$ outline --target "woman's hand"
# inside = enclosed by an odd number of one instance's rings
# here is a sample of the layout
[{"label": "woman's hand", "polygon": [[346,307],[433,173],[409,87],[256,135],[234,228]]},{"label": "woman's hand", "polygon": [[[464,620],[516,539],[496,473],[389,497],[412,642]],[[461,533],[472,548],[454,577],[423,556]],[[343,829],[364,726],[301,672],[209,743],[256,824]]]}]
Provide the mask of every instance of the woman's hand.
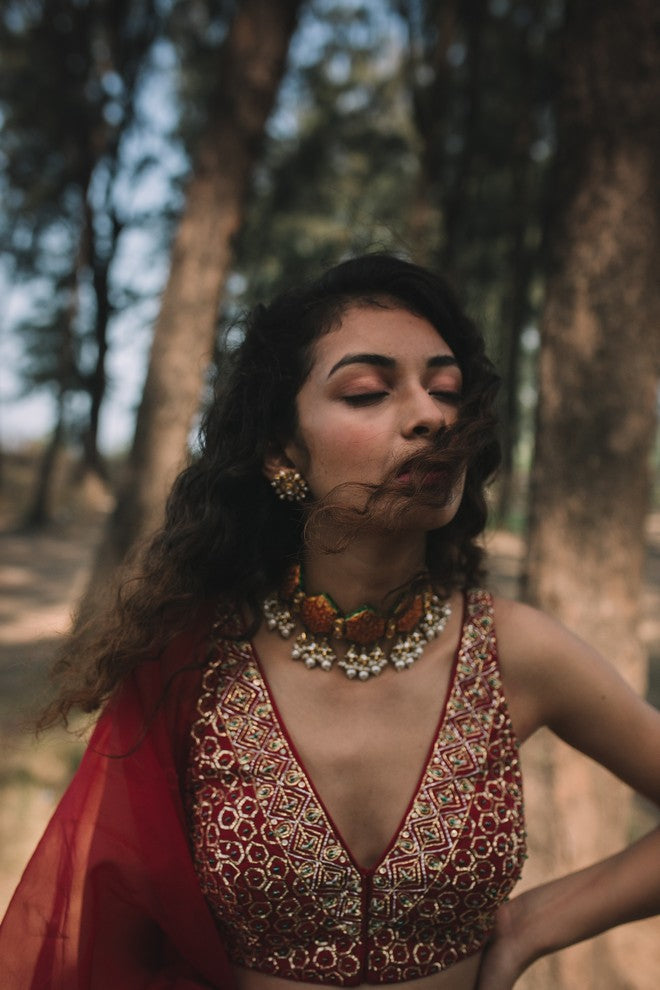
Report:
[{"label": "woman's hand", "polygon": [[582,870],[530,889],[503,906],[498,912],[492,938],[484,953],[477,983],[477,990],[511,990],[522,973],[540,957],[593,937],[615,926],[650,916],[660,911],[660,881],[656,864],[660,859],[660,827],[619,853]]},{"label": "woman's hand", "polygon": [[519,906],[516,902],[521,899],[516,897],[516,901],[503,905],[498,912],[494,931],[482,957],[477,983],[476,990],[511,990],[522,973],[535,959],[526,960],[523,931],[517,920]]},{"label": "woman's hand", "polygon": [[[604,766],[639,793],[660,806],[660,778],[658,774],[658,753],[660,749],[660,714],[634,693],[618,672],[589,647],[550,618],[523,604],[497,599],[496,608],[499,652],[512,718],[522,741],[543,725],[549,727],[558,737]],[[507,904],[498,913],[492,939],[484,954],[477,984],[478,990],[511,990],[522,973],[539,958],[595,936],[611,928],[660,913],[660,828],[622,851],[588,867],[529,890]]]}]

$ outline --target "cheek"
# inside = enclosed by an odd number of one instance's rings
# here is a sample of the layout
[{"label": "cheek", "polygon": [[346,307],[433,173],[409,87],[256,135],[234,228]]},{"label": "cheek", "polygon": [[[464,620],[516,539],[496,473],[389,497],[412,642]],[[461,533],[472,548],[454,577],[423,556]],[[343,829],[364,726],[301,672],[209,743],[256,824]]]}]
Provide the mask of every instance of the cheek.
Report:
[{"label": "cheek", "polygon": [[376,460],[382,455],[383,441],[383,433],[371,426],[348,421],[335,424],[334,428],[327,430],[319,440],[319,453],[329,455],[332,459],[341,463],[363,463],[370,460]]},{"label": "cheek", "polygon": [[322,478],[329,484],[345,481],[378,481],[387,466],[387,459],[391,445],[383,446],[383,435],[370,426],[336,421],[317,427],[302,439],[308,452],[307,468],[311,478]]}]

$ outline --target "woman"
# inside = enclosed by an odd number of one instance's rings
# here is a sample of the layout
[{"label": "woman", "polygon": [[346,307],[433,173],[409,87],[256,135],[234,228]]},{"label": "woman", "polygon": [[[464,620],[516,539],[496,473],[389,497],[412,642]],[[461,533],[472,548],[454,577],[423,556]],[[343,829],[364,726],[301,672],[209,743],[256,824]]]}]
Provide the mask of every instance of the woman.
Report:
[{"label": "woman", "polygon": [[591,650],[545,615],[480,590],[482,555],[476,541],[485,524],[484,486],[499,462],[493,411],[497,380],[477,332],[438,277],[396,258],[375,255],[344,262],[310,286],[257,308],[204,425],[200,454],[173,486],[165,523],[111,616],[73,639],[60,665],[69,683],[45,721],[65,715],[73,705],[104,710],[85,758],[21,882],[0,934],[0,956],[11,987],[285,990],[290,986],[393,984],[425,990],[506,990],[537,957],[660,908],[659,832],[608,861],[508,900],[525,858],[525,835],[517,747],[544,724],[651,798],[659,801],[660,718]]}]

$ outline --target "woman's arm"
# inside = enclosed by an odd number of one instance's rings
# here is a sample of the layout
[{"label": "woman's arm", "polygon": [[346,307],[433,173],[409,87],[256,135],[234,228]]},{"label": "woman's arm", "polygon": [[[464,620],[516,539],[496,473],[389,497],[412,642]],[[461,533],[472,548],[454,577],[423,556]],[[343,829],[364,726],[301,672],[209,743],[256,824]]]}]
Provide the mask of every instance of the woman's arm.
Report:
[{"label": "woman's arm", "polygon": [[504,906],[498,914],[496,929],[482,962],[478,990],[510,990],[519,976],[538,958],[597,935],[613,927],[660,912],[660,829],[656,829],[627,849],[590,867],[525,892]]},{"label": "woman's arm", "polygon": [[[524,739],[545,724],[564,740],[599,762],[640,793],[660,804],[660,714],[636,695],[614,669],[585,644],[548,617],[517,603],[498,601],[496,618],[502,666],[514,724]],[[510,990],[521,973],[538,958],[601,933],[610,928],[660,912],[660,830],[656,830],[627,849],[588,868],[525,892],[500,909],[493,938],[481,966],[479,990]]]}]

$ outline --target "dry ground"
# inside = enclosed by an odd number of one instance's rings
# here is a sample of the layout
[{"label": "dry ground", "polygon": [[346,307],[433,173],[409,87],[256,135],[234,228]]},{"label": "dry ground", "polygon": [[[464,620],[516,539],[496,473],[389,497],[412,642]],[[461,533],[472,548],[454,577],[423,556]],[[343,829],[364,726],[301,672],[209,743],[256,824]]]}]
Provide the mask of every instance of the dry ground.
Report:
[{"label": "dry ground", "polygon": [[[31,535],[12,530],[6,516],[0,534],[1,573],[0,586],[0,916],[49,815],[78,762],[83,745],[79,737],[53,730],[37,742],[30,730],[30,719],[46,692],[48,663],[59,636],[66,630],[71,606],[84,586],[91,555],[103,521],[103,512],[78,512],[74,511],[47,532]],[[648,566],[642,633],[652,656],[651,695],[660,704],[660,512],[649,519]],[[655,920],[619,930],[630,958],[636,960],[637,974],[630,985],[635,990],[651,990],[660,984],[660,926]],[[515,595],[522,548],[520,540],[509,533],[496,533],[489,540],[495,583],[502,592]],[[634,832],[640,832],[657,820],[654,810],[641,804],[636,809]],[[620,990],[617,986],[599,990]]]}]

